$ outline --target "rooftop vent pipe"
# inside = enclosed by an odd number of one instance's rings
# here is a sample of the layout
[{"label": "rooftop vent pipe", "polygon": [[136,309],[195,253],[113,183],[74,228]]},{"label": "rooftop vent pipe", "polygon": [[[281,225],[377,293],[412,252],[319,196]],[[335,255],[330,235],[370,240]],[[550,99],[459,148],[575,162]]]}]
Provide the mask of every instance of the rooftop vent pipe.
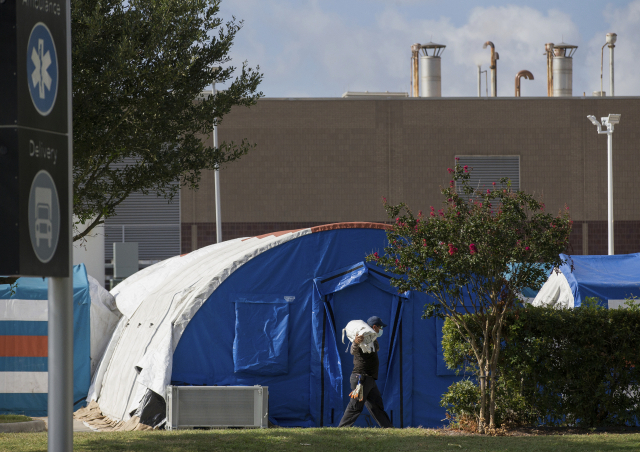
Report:
[{"label": "rooftop vent pipe", "polygon": [[610,50],[610,84],[611,96],[614,96],[614,50],[615,45],[614,45],[617,40],[617,33],[607,33],[606,37],[606,41]]},{"label": "rooftop vent pipe", "polygon": [[604,47],[608,45],[610,50],[610,82],[611,96],[615,95],[614,94],[614,77],[613,54],[613,48],[615,47],[614,43],[616,42],[617,38],[617,34],[613,33],[607,33],[606,37],[606,41],[601,50],[601,76],[600,91],[594,91],[592,96],[598,97],[602,97],[606,96],[606,92],[603,91],[603,59]]},{"label": "rooftop vent pipe", "polygon": [[553,53],[554,43],[545,43],[545,53],[547,56],[547,85],[548,97],[553,97]]},{"label": "rooftop vent pipe", "polygon": [[420,58],[420,97],[441,97],[441,55],[446,47],[445,45],[430,42],[421,46],[423,54]]},{"label": "rooftop vent pipe", "polygon": [[521,70],[523,71],[518,72],[515,78],[515,97],[520,97],[521,90],[520,89],[520,81],[522,77],[529,80],[534,80],[534,76],[533,75],[530,71],[526,70]]},{"label": "rooftop vent pipe", "polygon": [[[430,42],[424,45],[417,43],[412,45],[411,74],[411,97],[441,97],[441,55],[446,47],[445,45]],[[419,55],[421,48],[423,55]]]},{"label": "rooftop vent pipe", "polygon": [[563,97],[572,96],[572,57],[576,50],[577,46],[565,43],[561,43],[553,46],[553,97]]},{"label": "rooftop vent pipe", "polygon": [[416,43],[411,46],[412,55],[411,62],[411,97],[419,97],[419,56],[420,44]]},{"label": "rooftop vent pipe", "polygon": [[497,61],[499,58],[499,54],[495,50],[495,46],[490,40],[483,44],[483,49],[486,49],[489,45],[491,49],[491,59],[490,63],[491,77],[491,97],[497,97]]}]

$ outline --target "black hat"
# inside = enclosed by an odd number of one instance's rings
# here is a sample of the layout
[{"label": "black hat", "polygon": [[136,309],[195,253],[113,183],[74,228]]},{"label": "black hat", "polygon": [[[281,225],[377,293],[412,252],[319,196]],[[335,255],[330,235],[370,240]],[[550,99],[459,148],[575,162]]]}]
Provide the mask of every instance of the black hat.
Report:
[{"label": "black hat", "polygon": [[376,325],[383,328],[387,326],[387,325],[383,323],[381,319],[377,316],[372,316],[367,320],[367,324],[370,326],[372,326]]}]

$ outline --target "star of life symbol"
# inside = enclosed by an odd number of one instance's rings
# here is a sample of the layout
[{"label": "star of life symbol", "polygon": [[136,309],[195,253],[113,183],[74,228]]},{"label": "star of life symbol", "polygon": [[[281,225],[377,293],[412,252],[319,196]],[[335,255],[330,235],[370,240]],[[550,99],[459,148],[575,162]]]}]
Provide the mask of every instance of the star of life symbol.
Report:
[{"label": "star of life symbol", "polygon": [[29,90],[33,104],[36,109],[41,115],[45,116],[49,114],[54,106],[57,95],[58,81],[58,65],[55,45],[50,31],[44,23],[38,21],[33,28],[28,41],[27,52],[27,71]]},{"label": "star of life symbol", "polygon": [[38,39],[38,49],[32,47],[31,59],[35,67],[31,75],[33,87],[39,87],[39,99],[45,99],[45,86],[49,91],[51,88],[52,79],[48,72],[49,67],[51,64],[51,56],[49,50],[45,54],[43,50],[44,44],[44,39]]}]

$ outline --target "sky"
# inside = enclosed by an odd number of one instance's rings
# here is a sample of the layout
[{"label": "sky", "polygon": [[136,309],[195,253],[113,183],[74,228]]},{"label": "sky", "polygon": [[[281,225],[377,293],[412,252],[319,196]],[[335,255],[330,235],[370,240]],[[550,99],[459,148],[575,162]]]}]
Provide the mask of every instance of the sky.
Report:
[{"label": "sky", "polygon": [[[546,57],[543,53],[545,43],[570,43],[578,46],[573,63],[573,96],[600,90],[600,55],[607,31],[618,34],[615,50],[615,96],[640,96],[640,0],[617,0],[612,2],[589,0],[484,1],[454,0],[222,0],[220,15],[225,20],[234,16],[245,24],[238,33],[231,51],[232,65],[240,68],[244,60],[252,67],[259,66],[265,78],[259,87],[266,97],[339,97],[346,91],[376,91],[409,92],[411,44],[432,42],[447,45],[442,57],[442,95],[446,97],[477,97],[477,66],[488,69],[491,50],[482,48],[485,41],[492,40],[499,55],[497,66],[498,97],[514,96],[514,78],[519,71],[525,69],[533,72],[534,80],[521,80],[521,96],[546,96]],[[609,53],[605,47],[603,89],[609,94]]]}]

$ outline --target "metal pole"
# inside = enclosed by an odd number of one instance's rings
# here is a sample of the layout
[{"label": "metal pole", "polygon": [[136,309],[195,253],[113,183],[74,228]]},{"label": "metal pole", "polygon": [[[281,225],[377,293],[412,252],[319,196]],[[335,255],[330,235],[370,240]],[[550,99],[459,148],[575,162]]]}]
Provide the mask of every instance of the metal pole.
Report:
[{"label": "metal pole", "polygon": [[609,45],[610,55],[610,86],[611,96],[614,96],[614,45],[610,44],[612,45]]},{"label": "metal pole", "polygon": [[[214,171],[215,195],[216,224],[216,243],[222,242],[221,216],[220,195],[220,180],[219,169],[217,165]],[[213,144],[214,148],[218,149],[218,141],[217,126],[214,120],[213,131]],[[212,93],[214,97],[216,94],[215,79],[212,83]]]},{"label": "metal pole", "polygon": [[481,73],[482,75],[481,69],[481,65],[478,65],[478,76],[477,74],[478,79],[477,84],[478,84],[477,89],[478,93],[478,97],[481,97]]},{"label": "metal pole", "polygon": [[607,136],[608,142],[608,255],[614,255],[614,230],[613,207],[613,186],[612,163],[612,133],[611,126],[608,126]]},{"label": "metal pole", "polygon": [[412,45],[411,50],[412,50],[411,67],[412,91],[412,97],[419,97],[419,53],[421,45],[418,43]]},{"label": "metal pole", "polygon": [[48,287],[48,446],[48,452],[68,452],[73,450],[73,289],[71,261],[72,251],[72,210],[73,203],[72,168],[73,147],[71,61],[72,57],[70,0],[64,2],[66,27],[66,54],[67,79],[68,169],[67,191],[68,195],[68,229],[59,233],[68,235],[69,259],[67,264],[70,276],[65,278],[49,278]]},{"label": "metal pole", "polygon": [[601,77],[600,96],[602,96],[603,88],[603,54],[604,48],[607,44],[606,43],[602,46],[601,51]]},{"label": "metal pole", "polygon": [[66,278],[49,278],[48,291],[49,291],[48,304],[48,452],[67,452],[73,450],[73,290],[72,277]]},{"label": "metal pole", "polygon": [[497,77],[495,65],[491,70],[491,88],[492,86],[491,92],[491,96],[493,97],[497,97]]}]

